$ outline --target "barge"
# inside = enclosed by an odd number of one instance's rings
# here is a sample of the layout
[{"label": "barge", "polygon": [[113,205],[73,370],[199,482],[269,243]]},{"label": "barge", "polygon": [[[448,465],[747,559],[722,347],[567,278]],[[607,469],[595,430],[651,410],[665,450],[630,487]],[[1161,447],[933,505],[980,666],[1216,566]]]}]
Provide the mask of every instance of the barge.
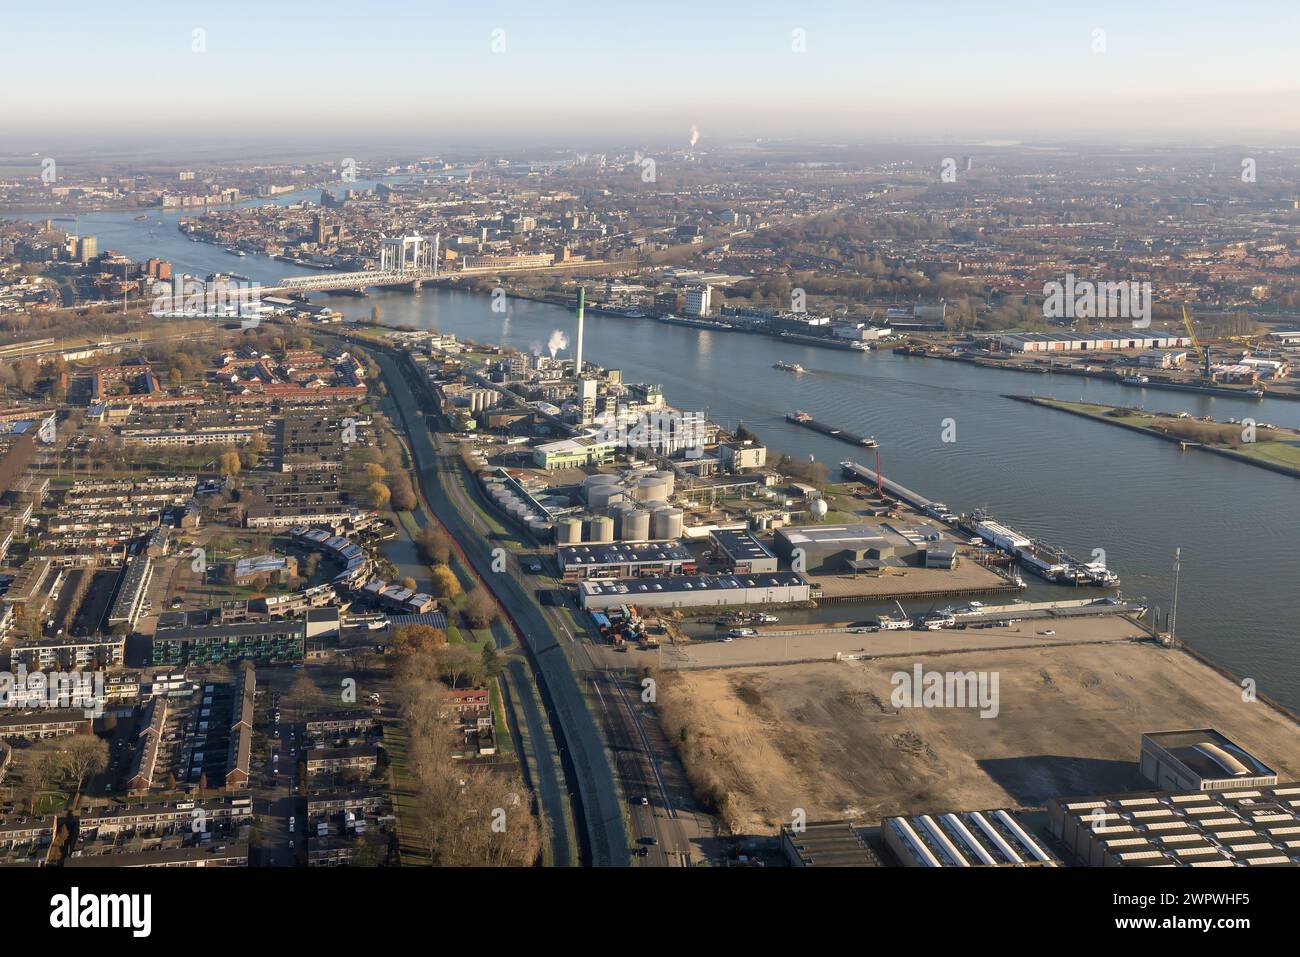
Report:
[{"label": "barge", "polygon": [[819,422],[803,411],[796,411],[786,414],[786,420],[792,423],[857,446],[862,447],[874,448],[878,444],[874,438],[866,437]]}]

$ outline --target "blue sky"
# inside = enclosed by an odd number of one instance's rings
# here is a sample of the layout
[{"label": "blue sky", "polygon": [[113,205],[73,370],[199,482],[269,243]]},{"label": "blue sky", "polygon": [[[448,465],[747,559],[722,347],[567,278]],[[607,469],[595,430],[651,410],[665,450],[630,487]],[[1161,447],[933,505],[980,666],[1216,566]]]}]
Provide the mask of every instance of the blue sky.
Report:
[{"label": "blue sky", "polygon": [[[855,139],[884,137],[1104,135],[1200,136],[1210,142],[1261,136],[1290,141],[1300,134],[1300,73],[1293,47],[1300,11],[1296,3],[926,2],[564,2],[330,2],[94,3],[9,5],[0,32],[0,128],[15,133],[85,134],[166,132],[182,125],[306,135],[326,124],[381,136],[421,130],[482,138],[579,137],[584,131],[646,139],[684,135],[694,123],[708,137],[819,135]],[[491,49],[496,29],[504,30],[504,53]],[[794,51],[795,30],[804,30],[806,52]],[[1104,30],[1105,52],[1094,52],[1095,30]],[[204,52],[194,52],[194,30],[203,30]]]}]

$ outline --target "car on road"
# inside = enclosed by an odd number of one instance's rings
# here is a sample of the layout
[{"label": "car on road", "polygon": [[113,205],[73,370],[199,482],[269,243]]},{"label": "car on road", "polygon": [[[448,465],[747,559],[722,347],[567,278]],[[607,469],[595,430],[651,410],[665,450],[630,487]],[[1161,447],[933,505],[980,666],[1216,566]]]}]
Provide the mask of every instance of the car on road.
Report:
[{"label": "car on road", "polygon": [[1057,633],[1052,629],[1048,629],[1043,631],[1039,632],[1039,635],[1044,636],[1053,636]]},{"label": "car on road", "polygon": [[641,847],[636,849],[636,854],[641,857],[646,857],[649,853],[649,847]]},{"label": "car on road", "polygon": [[543,569],[541,561],[536,558],[530,558],[524,561],[524,566],[527,571],[534,574],[541,573]]},{"label": "car on road", "polygon": [[642,796],[639,800],[639,804],[642,806],[648,806],[650,802],[649,801],[648,797]]},{"label": "car on road", "polygon": [[657,837],[651,836],[643,837],[639,841],[642,845],[657,846],[659,842]]},{"label": "car on road", "polygon": [[734,638],[729,634],[723,634],[719,640],[725,643],[733,642]]},{"label": "car on road", "polygon": [[754,629],[745,627],[740,627],[738,628],[732,628],[727,634],[733,637],[749,637],[754,636],[757,634]]},{"label": "car on road", "polygon": [[855,634],[868,633],[879,630],[879,627],[863,626],[856,626],[848,629],[849,632]]}]

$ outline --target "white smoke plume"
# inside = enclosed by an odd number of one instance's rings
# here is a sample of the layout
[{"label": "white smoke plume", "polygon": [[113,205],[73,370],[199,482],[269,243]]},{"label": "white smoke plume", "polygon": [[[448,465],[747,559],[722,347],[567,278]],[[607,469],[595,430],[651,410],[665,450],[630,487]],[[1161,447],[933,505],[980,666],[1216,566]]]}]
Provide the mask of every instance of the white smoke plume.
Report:
[{"label": "white smoke plume", "polygon": [[551,358],[554,359],[559,351],[567,348],[569,344],[569,340],[566,334],[562,331],[557,329],[552,332],[547,345]]},{"label": "white smoke plume", "polygon": [[689,145],[692,149],[696,145],[700,137],[699,131],[697,125],[692,125],[690,135]]}]

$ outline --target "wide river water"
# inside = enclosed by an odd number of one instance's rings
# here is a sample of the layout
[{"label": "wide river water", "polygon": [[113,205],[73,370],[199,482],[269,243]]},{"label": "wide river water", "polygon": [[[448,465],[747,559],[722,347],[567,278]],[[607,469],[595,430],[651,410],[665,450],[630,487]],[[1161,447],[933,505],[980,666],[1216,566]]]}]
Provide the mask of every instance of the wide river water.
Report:
[{"label": "wide river water", "polygon": [[[1106,561],[1123,579],[1123,595],[1169,610],[1174,548],[1183,548],[1177,629],[1179,637],[1291,707],[1300,708],[1300,656],[1297,652],[1300,481],[1088,420],[1004,399],[1003,393],[1032,393],[1193,413],[1300,427],[1300,403],[1269,399],[1256,401],[1144,389],[1071,377],[1007,372],[936,360],[798,346],[756,335],[701,330],[589,313],[585,329],[585,359],[623,371],[625,380],[662,383],[668,401],[682,409],[705,409],[714,420],[733,427],[741,419],[773,448],[826,462],[836,474],[835,463],[850,457],[871,464],[865,451],[786,423],[785,413],[799,408],[826,422],[878,438],[884,474],[961,512],[980,507],[1022,532],[1063,546],[1081,558],[1104,548]],[[548,304],[512,300],[506,313],[493,313],[489,297],[454,290],[426,289],[417,293],[391,292],[319,298],[351,318],[364,318],[379,304],[384,323],[413,325],[541,353],[557,328],[574,339],[573,313]],[[236,258],[217,248],[187,241],[175,228],[176,214],[140,221],[129,212],[82,215],[81,232],[99,236],[99,249],[171,260],[178,272],[238,271],[264,283],[305,271],[264,257]],[[777,358],[799,363],[808,371],[799,376],[771,368]],[[945,419],[953,419],[956,441],[942,442]],[[1071,590],[1052,589],[1057,597],[1075,597]]]}]

